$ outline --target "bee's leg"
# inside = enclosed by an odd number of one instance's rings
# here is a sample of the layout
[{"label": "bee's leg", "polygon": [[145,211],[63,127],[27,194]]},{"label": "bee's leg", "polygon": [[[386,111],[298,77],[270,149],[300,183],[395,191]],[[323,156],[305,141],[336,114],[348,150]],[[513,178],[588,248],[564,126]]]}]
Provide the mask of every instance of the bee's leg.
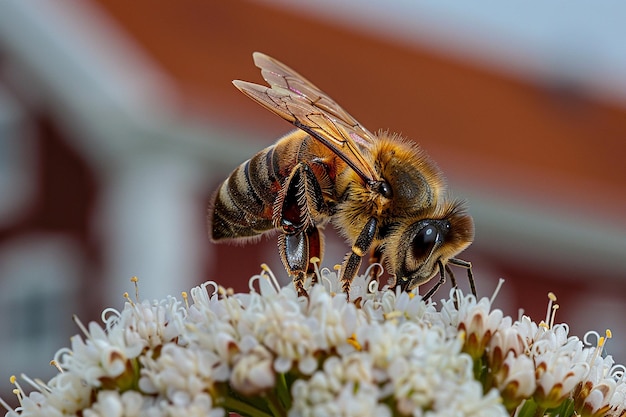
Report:
[{"label": "bee's leg", "polygon": [[346,256],[341,269],[341,273],[342,287],[348,298],[349,297],[350,285],[360,266],[362,258],[369,249],[375,237],[377,230],[377,219],[372,217],[368,221],[353,245],[351,253]]},{"label": "bee's leg", "polygon": [[427,300],[432,297],[435,293],[440,287],[440,286],[444,284],[446,280],[445,273],[445,269],[441,261],[437,261],[437,264],[439,268],[440,280],[424,295],[423,300]]},{"label": "bee's leg", "polygon": [[282,261],[288,273],[294,277],[294,284],[300,296],[304,290],[303,284],[306,276],[313,276],[313,283],[317,282],[314,266],[310,259],[314,257],[320,258],[322,243],[322,237],[321,233],[317,227],[313,226],[303,231],[292,234],[283,234],[279,235],[278,240],[279,253]]},{"label": "bee's leg", "polygon": [[446,271],[450,279],[452,287],[455,288],[457,288],[458,287],[455,275],[454,274],[448,263],[446,263],[445,267],[445,271]]},{"label": "bee's leg", "polygon": [[310,261],[312,257],[322,258],[323,240],[321,233],[313,222],[313,213],[318,212],[323,207],[324,201],[320,185],[311,168],[304,163],[296,165],[286,180],[274,206],[273,221],[276,227],[282,230],[278,243],[281,259],[289,274],[294,277],[294,283],[299,295],[306,294],[303,284],[306,275],[314,275],[314,266]]},{"label": "bee's leg", "polygon": [[[458,287],[456,279],[454,274],[448,263],[446,263],[445,266],[445,270],[450,278],[451,284],[453,289],[458,289]],[[457,310],[459,305],[458,300],[458,291],[454,291],[454,303],[456,309],[457,307]]]},{"label": "bee's leg", "polygon": [[465,268],[467,269],[468,279],[470,284],[470,288],[473,295],[477,297],[475,283],[472,271],[472,266],[471,262],[470,262],[455,258],[452,258],[448,260],[449,264],[450,264]]},{"label": "bee's leg", "polygon": [[278,237],[278,244],[279,254],[287,272],[292,276],[294,285],[299,296],[303,295],[308,296],[304,286],[304,282],[306,275],[306,264],[307,260],[303,258],[302,254],[307,254],[308,250],[308,243],[303,232],[292,234],[280,234]]}]

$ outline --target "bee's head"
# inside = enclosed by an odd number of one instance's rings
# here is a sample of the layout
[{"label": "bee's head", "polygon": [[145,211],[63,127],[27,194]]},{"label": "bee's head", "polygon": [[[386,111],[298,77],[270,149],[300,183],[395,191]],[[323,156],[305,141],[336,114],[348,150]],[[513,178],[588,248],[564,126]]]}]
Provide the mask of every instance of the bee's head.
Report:
[{"label": "bee's head", "polygon": [[439,267],[469,246],[473,240],[474,232],[473,220],[463,209],[460,202],[449,203],[442,216],[436,216],[415,221],[399,234],[399,240],[396,248],[391,256],[395,258],[395,263],[396,284],[404,291],[409,291],[431,279],[439,273]]}]

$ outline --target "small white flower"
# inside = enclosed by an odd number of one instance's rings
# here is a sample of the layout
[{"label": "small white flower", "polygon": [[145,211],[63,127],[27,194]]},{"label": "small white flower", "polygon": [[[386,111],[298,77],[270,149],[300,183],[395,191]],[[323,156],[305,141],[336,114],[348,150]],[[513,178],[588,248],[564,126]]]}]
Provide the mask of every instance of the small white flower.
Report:
[{"label": "small white flower", "polygon": [[143,396],[139,393],[134,391],[128,391],[122,394],[116,391],[103,390],[98,393],[96,401],[92,407],[83,411],[84,417],[137,417],[141,416],[142,408],[144,400]]},{"label": "small white flower", "polygon": [[503,312],[499,309],[491,310],[491,301],[487,298],[483,298],[477,302],[475,297],[471,295],[460,296],[459,292],[451,292],[451,299],[443,301],[442,313],[447,313],[450,321],[450,325],[454,326],[460,331],[464,332],[466,340],[464,346],[464,351],[472,356],[473,360],[481,357],[490,341],[492,336],[498,328],[503,318]]},{"label": "small white flower", "polygon": [[273,368],[273,356],[263,345],[258,345],[249,351],[243,352],[234,364],[230,378],[230,382],[233,388],[245,395],[255,395],[273,387],[275,384],[276,375]]},{"label": "small white flower", "polygon": [[341,416],[391,416],[391,412],[387,406],[378,402],[380,396],[379,389],[371,377],[372,364],[368,355],[359,352],[355,352],[343,358],[333,357],[326,360],[322,369],[313,374],[309,380],[298,380],[292,387],[293,406],[289,411],[289,417],[328,416],[334,415]]},{"label": "small white flower", "polygon": [[504,317],[497,329],[492,336],[489,345],[489,360],[493,371],[497,372],[500,368],[506,358],[511,354],[516,357],[524,354],[528,351],[528,346],[525,338],[520,329],[519,321],[512,325],[512,319],[509,317]]},{"label": "small white flower", "polygon": [[143,357],[143,365],[142,374],[139,383],[140,388],[147,393],[154,394],[159,394],[172,401],[180,399],[183,392],[187,398],[192,398],[203,392],[211,392],[217,382],[214,376],[213,370],[219,367],[220,359],[215,353],[195,348],[186,348],[173,343],[169,343],[163,346],[156,359],[151,358],[155,355],[154,351]]},{"label": "small white flower", "polygon": [[23,378],[36,390],[27,395],[15,380],[20,407],[7,413],[8,417],[82,415],[86,417],[108,417],[223,416],[233,411],[244,415],[333,416],[504,416],[519,413],[522,403],[537,406],[537,413],[553,414],[565,404],[583,416],[624,415],[626,392],[624,369],[602,354],[601,341],[595,348],[584,347],[580,339],[568,335],[567,325],[554,325],[554,313],[539,325],[526,316],[515,321],[490,305],[492,301],[454,291],[438,305],[413,293],[379,288],[368,273],[353,280],[350,301],[343,295],[337,271],[319,270],[319,284],[308,289],[308,297],[299,297],[291,284],[281,289],[272,273],[266,267],[263,273],[250,279],[250,293],[237,294],[210,282],[191,290],[191,306],[169,297],[159,302],[127,302],[121,311],[107,309],[103,314],[104,328],[92,322],[86,328],[77,320],[84,336],[71,338],[71,349],[61,349],[55,357],[60,373],[47,383]]},{"label": "small white flower", "polygon": [[514,351],[510,350],[502,363],[498,371],[493,374],[495,387],[499,390],[503,398],[505,407],[509,410],[514,410],[523,400],[532,396],[536,389],[535,370],[534,363],[528,356],[522,355],[517,356]]},{"label": "small white flower", "polygon": [[162,406],[165,415],[174,417],[178,416],[191,417],[222,417],[226,414],[223,409],[214,406],[211,396],[205,393],[200,393],[187,402],[181,403],[168,403]]}]

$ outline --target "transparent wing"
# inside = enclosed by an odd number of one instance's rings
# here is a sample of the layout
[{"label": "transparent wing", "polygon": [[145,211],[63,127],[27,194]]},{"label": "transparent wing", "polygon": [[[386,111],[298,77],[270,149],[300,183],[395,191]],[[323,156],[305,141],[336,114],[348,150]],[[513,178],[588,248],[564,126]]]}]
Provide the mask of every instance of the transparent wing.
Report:
[{"label": "transparent wing", "polygon": [[380,180],[374,169],[362,153],[361,149],[369,150],[376,140],[375,136],[361,125],[332,99],[303,77],[288,67],[272,58],[256,51],[253,55],[255,64],[261,69],[264,79],[269,83],[270,87],[237,80],[233,81],[234,85],[245,94],[269,110],[277,114],[320,141],[341,158],[366,182],[372,182]]}]

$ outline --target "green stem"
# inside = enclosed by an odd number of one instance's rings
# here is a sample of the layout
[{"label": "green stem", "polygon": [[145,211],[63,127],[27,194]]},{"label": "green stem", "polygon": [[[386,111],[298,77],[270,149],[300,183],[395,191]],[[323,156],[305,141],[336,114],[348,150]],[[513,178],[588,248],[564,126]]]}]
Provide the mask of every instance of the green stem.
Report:
[{"label": "green stem", "polygon": [[291,409],[292,403],[291,398],[291,394],[287,382],[285,374],[281,372],[278,376],[276,387],[276,391],[279,399],[283,407],[288,410]]},{"label": "green stem", "polygon": [[473,364],[473,368],[474,378],[482,383],[483,383],[482,378],[482,377],[484,370],[484,364],[483,359],[482,357],[474,360]]},{"label": "green stem", "polygon": [[228,411],[232,411],[237,413],[243,416],[266,417],[273,417],[272,415],[265,412],[245,402],[235,398],[231,396],[225,396],[222,404]]},{"label": "green stem", "polygon": [[[538,408],[536,403],[535,403],[533,399],[528,399],[523,402],[523,403],[519,412],[517,415],[519,417],[531,417],[536,414],[535,413],[536,409]],[[516,412],[514,410],[511,415],[513,416]],[[520,407],[519,405],[518,408]]]},{"label": "green stem", "polygon": [[286,417],[287,413],[281,404],[278,398],[272,393],[268,393],[266,396],[267,401],[267,405],[269,406],[271,412],[274,417]]}]

